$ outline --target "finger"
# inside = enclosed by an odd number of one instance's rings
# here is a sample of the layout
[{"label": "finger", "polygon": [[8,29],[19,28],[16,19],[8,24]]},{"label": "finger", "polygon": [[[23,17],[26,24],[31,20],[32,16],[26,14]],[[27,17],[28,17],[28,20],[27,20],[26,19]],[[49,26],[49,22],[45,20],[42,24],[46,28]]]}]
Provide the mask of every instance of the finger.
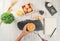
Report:
[{"label": "finger", "polygon": [[26,24],[23,29],[24,30],[25,29],[26,31],[27,25],[28,24]]}]

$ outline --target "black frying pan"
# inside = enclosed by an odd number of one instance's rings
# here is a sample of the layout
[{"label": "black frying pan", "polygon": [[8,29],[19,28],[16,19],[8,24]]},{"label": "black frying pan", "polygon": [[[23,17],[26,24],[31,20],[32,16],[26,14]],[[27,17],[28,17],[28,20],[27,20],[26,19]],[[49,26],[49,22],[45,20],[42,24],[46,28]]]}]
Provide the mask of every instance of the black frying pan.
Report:
[{"label": "black frying pan", "polygon": [[22,30],[24,26],[28,23],[34,23],[36,27],[35,31],[43,30],[43,28],[42,24],[40,20],[24,20],[26,21],[21,21],[17,23],[18,28],[21,30]]}]

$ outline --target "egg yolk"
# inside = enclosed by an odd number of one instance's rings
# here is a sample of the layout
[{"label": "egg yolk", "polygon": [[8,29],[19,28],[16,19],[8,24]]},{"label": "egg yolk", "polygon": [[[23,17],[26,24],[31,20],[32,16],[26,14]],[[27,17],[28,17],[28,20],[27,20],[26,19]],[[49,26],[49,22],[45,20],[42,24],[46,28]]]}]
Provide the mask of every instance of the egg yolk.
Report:
[{"label": "egg yolk", "polygon": [[35,29],[35,24],[31,23],[30,22],[27,26],[27,29],[30,31],[34,31]]}]

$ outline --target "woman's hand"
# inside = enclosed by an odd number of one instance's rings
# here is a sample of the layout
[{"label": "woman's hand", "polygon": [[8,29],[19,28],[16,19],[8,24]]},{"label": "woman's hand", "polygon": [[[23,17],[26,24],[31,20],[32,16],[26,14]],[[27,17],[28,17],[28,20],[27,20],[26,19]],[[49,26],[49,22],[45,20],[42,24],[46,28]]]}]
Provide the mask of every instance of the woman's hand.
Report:
[{"label": "woman's hand", "polygon": [[17,41],[21,41],[22,38],[26,35],[30,33],[30,32],[26,30],[27,26],[27,24],[26,24],[23,29],[22,32],[16,40]]}]

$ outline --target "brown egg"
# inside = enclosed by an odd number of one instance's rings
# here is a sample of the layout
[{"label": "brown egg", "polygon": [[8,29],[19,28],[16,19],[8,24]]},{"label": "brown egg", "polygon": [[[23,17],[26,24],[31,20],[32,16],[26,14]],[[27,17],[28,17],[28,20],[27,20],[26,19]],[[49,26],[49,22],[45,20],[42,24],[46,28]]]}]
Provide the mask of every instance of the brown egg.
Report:
[{"label": "brown egg", "polygon": [[24,6],[24,9],[23,9],[25,13],[28,12],[26,8]]},{"label": "brown egg", "polygon": [[29,8],[29,5],[25,5],[25,8]]},{"label": "brown egg", "polygon": [[28,12],[31,12],[33,10],[30,8],[29,7]]},{"label": "brown egg", "polygon": [[27,26],[28,31],[34,31],[35,29],[35,24],[31,23],[28,23]]}]

